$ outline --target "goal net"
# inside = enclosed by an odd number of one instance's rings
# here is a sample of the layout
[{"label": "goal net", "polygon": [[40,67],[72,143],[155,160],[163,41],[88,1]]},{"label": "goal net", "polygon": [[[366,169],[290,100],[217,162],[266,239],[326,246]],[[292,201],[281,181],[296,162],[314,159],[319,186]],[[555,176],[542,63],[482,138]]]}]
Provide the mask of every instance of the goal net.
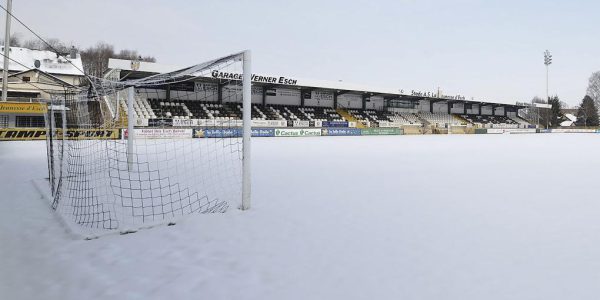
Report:
[{"label": "goal net", "polygon": [[[132,62],[132,70],[128,73],[122,71],[112,78],[89,78],[89,85],[76,90],[54,95],[49,102],[46,120],[48,164],[52,206],[74,232],[88,236],[111,232],[125,232],[155,225],[169,223],[189,214],[221,213],[233,208],[249,209],[250,74],[249,50],[172,72],[143,76],[135,74],[140,62]],[[236,75],[226,79],[211,77],[212,72],[224,72]]]}]

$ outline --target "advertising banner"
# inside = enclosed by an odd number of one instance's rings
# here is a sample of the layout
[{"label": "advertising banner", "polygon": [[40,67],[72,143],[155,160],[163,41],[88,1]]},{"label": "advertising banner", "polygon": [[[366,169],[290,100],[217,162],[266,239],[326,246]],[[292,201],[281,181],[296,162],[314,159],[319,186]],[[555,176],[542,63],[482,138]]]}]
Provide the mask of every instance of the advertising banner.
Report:
[{"label": "advertising banner", "polygon": [[222,138],[241,137],[243,133],[241,128],[205,128],[201,129],[194,129],[194,138]]},{"label": "advertising banner", "polygon": [[356,128],[322,128],[322,135],[325,136],[357,136],[361,135],[361,130]]},{"label": "advertising banner", "polygon": [[[46,128],[4,128],[0,130],[0,140],[46,140]],[[73,140],[104,139],[119,139],[119,129],[69,129],[67,132],[66,139]],[[58,139],[62,139],[62,129],[55,132],[54,138]]]},{"label": "advertising banner", "polygon": [[135,124],[135,126],[142,126],[147,127],[148,125],[148,119],[137,118]]},{"label": "advertising banner", "polygon": [[506,129],[506,131],[511,133],[512,134],[527,134],[536,133],[537,130],[535,129]]},{"label": "advertising banner", "polygon": [[148,119],[148,126],[153,127],[168,127],[173,126],[173,120],[171,119]]},{"label": "advertising banner", "polygon": [[[204,128],[202,129],[195,129],[193,137],[198,138],[224,138],[243,137],[243,128]],[[253,137],[275,137],[275,129],[271,128],[252,128],[251,132]]]},{"label": "advertising banner", "polygon": [[580,128],[582,129],[578,129],[572,128],[574,129],[568,128],[560,128],[556,129],[551,129],[551,132],[554,133],[595,133],[596,131],[596,129],[586,129]]},{"label": "advertising banner", "polygon": [[364,128],[362,129],[361,130],[361,135],[401,135],[402,133],[401,129],[399,128]]},{"label": "advertising banner", "polygon": [[[163,128],[135,128],[135,139],[145,139],[178,138],[192,138],[193,130],[191,129],[185,129]],[[125,140],[128,136],[127,129],[123,129],[123,137]]]},{"label": "advertising banner", "polygon": [[506,131],[503,129],[493,128],[489,128],[488,130],[487,128],[487,133],[490,134],[502,134]]},{"label": "advertising banner", "polygon": [[273,128],[252,128],[252,136],[255,137],[274,137],[275,135],[275,129]]},{"label": "advertising banner", "polygon": [[195,126],[197,125],[197,121],[193,119],[173,119],[173,126],[176,127],[188,127]]},{"label": "advertising banner", "polygon": [[348,127],[348,122],[344,121],[323,121],[322,123],[322,127]]},{"label": "advertising banner", "polygon": [[287,121],[283,120],[252,120],[252,127],[287,127]]},{"label": "advertising banner", "polygon": [[321,136],[321,129],[313,128],[315,129],[281,129],[277,128],[276,130],[275,128],[275,136],[278,137],[296,137],[315,136]]},{"label": "advertising banner", "polygon": [[0,131],[0,140],[4,141],[11,140],[46,140],[46,130],[43,128],[15,128],[11,129],[7,128],[2,128]]},{"label": "advertising banner", "polygon": [[35,103],[13,102],[0,102],[0,113],[20,113],[37,114],[41,114],[46,113],[47,109],[46,105],[39,103]]},{"label": "advertising banner", "polygon": [[297,121],[293,121],[292,124],[293,127],[308,127],[310,126],[310,122],[309,121],[305,121],[295,120]]}]

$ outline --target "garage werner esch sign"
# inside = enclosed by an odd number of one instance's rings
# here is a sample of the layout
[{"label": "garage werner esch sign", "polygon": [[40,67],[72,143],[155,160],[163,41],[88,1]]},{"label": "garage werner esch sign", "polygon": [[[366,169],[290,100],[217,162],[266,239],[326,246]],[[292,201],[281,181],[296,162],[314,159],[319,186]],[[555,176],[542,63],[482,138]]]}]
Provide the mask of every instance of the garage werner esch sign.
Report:
[{"label": "garage werner esch sign", "polygon": [[46,106],[39,103],[34,103],[12,102],[0,102],[0,113],[31,113],[38,114],[45,113],[47,110]]},{"label": "garage werner esch sign", "polygon": [[[254,74],[252,74],[251,79],[253,82],[262,83],[280,84],[289,85],[297,85],[297,80],[281,76],[277,77],[271,76],[265,76]],[[228,72],[224,72],[216,70],[214,70],[210,73],[212,77],[217,79],[240,80],[240,82],[243,78],[243,74],[239,73]]]}]

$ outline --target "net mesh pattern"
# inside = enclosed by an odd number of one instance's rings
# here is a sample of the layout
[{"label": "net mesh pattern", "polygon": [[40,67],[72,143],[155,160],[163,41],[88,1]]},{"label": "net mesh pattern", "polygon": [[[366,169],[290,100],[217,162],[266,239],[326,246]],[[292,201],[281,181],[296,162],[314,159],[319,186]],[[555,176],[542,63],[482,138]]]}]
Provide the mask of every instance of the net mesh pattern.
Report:
[{"label": "net mesh pattern", "polygon": [[[200,138],[208,130],[241,132],[242,80],[211,79],[210,74],[214,70],[242,74],[242,52],[173,72],[154,75],[140,79],[90,78],[88,86],[52,96],[46,114],[48,166],[53,199],[52,206],[77,232],[96,233],[127,230],[171,221],[189,214],[226,212],[231,206],[238,205],[241,198],[242,135],[211,138]],[[129,153],[127,121],[133,113],[136,126],[133,141],[133,151]],[[128,90],[132,86],[135,90],[134,111],[128,111]],[[218,110],[225,105],[238,109],[223,118]],[[205,116],[196,116],[188,106],[197,108]]]}]

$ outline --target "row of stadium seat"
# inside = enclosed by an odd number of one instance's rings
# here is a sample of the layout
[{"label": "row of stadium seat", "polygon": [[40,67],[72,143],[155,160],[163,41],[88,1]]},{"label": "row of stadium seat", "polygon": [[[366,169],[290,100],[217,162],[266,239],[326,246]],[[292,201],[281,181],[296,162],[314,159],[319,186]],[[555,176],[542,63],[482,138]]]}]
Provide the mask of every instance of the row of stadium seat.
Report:
[{"label": "row of stadium seat", "polygon": [[528,123],[524,121],[524,119],[522,123],[516,121],[511,118],[503,116],[479,115],[462,115],[463,118],[473,124],[489,128],[517,128],[521,125],[528,125]]},{"label": "row of stadium seat", "polygon": [[[145,112],[135,115],[140,118],[179,118],[210,119],[242,119],[242,108],[241,104],[235,103],[215,103],[199,101],[183,100],[142,99],[145,103],[143,106]],[[254,120],[281,120],[294,121],[298,120],[309,121],[341,121],[345,120],[333,109],[320,107],[304,107],[277,105],[265,105],[267,106],[252,104],[251,117]]]},{"label": "row of stadium seat", "polygon": [[[168,119],[196,119],[219,120],[241,120],[243,113],[241,103],[219,103],[177,99],[169,100],[137,97],[133,107],[136,118],[151,119],[163,118]],[[392,122],[405,125],[420,125],[428,123],[437,126],[473,124],[484,127],[500,127],[509,128],[530,125],[526,121],[517,117],[491,116],[467,115],[461,115],[462,120],[451,114],[424,112],[413,113],[384,111],[369,109],[349,109],[348,113],[358,121],[367,124],[372,127],[378,126],[380,122]],[[323,107],[305,107],[282,105],[261,105],[253,104],[251,111],[252,120],[318,121],[346,121],[335,109]],[[122,108],[126,109],[125,101],[121,100]]]}]

